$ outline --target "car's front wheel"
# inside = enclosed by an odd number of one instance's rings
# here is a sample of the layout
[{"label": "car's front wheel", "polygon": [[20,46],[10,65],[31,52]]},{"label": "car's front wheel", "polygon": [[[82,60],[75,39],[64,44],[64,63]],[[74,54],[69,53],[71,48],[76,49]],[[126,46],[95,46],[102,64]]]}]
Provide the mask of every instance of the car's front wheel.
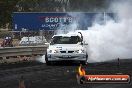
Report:
[{"label": "car's front wheel", "polygon": [[86,60],[84,61],[80,61],[80,64],[86,65],[87,63],[88,58],[88,54],[86,54]]},{"label": "car's front wheel", "polygon": [[85,65],[86,65],[86,61],[80,61],[80,64]]},{"label": "car's front wheel", "polygon": [[48,59],[47,54],[46,52],[45,57],[46,65],[51,65],[51,63]]}]

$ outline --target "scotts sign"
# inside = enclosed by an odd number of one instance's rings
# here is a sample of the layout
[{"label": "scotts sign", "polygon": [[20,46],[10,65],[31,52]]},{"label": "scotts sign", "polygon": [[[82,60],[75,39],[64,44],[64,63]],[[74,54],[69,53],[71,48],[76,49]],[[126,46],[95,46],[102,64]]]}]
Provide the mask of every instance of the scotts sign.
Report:
[{"label": "scotts sign", "polygon": [[42,23],[41,26],[41,28],[48,29],[53,30],[51,29],[56,29],[60,27],[60,25],[64,25],[65,26],[73,23],[74,19],[73,17],[69,16],[40,16],[39,19]]},{"label": "scotts sign", "polygon": [[60,13],[52,12],[45,13],[33,12],[16,12],[12,13],[12,19],[13,23],[12,21],[13,29],[15,31],[31,31],[48,30],[55,30],[59,28],[63,25],[63,27],[65,27],[71,25],[75,23],[77,23],[77,24],[79,28],[84,30],[88,27],[92,26],[92,24],[95,20],[99,21],[100,24],[103,24],[105,19],[106,19],[106,17],[112,18],[114,17],[113,13],[92,13],[76,12],[72,12],[64,13],[58,12]]}]

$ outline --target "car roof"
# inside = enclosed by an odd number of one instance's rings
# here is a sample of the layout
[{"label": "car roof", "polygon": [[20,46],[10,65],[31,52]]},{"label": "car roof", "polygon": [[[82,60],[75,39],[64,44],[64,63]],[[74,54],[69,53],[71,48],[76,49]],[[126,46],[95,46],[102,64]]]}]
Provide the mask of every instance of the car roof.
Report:
[{"label": "car roof", "polygon": [[76,34],[58,34],[56,35],[55,35],[52,37],[57,36],[63,36],[67,37],[76,36],[80,36]]}]

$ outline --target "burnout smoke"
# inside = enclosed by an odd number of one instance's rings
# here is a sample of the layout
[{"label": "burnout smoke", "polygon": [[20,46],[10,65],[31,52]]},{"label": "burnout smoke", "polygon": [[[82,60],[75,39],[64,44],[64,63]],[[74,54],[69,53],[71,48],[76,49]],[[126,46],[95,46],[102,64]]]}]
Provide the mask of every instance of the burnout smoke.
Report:
[{"label": "burnout smoke", "polygon": [[[92,26],[93,27],[89,27],[88,30],[82,31],[84,30],[79,30],[83,33],[84,39],[88,44],[87,50],[89,55],[88,63],[89,62],[99,62],[113,60],[118,58],[123,59],[128,59],[132,58],[132,53],[131,55],[132,49],[132,11],[131,13],[132,5],[131,7],[132,1],[125,2],[121,1],[123,2],[112,2],[115,4],[112,4],[110,8],[112,12],[117,13],[117,16],[118,22],[116,22],[113,20],[106,20],[106,23],[103,25],[98,24],[98,22],[96,22],[96,18]],[[122,5],[123,3],[123,7]],[[79,31],[78,29],[77,31]]]},{"label": "burnout smoke", "polygon": [[[65,31],[68,29],[68,33],[76,33],[79,31],[81,31],[84,37],[84,41],[88,43],[87,50],[89,56],[88,61],[89,62],[101,62],[113,60],[118,58],[123,59],[131,59],[132,57],[132,53],[131,55],[132,49],[132,11],[131,13],[132,5],[131,6],[132,2],[131,0],[119,0],[116,2],[112,2],[111,6],[109,10],[111,12],[116,13],[116,20],[118,21],[114,22],[116,21],[110,18],[112,17],[106,16],[109,19],[106,19],[104,24],[103,25],[99,23],[103,23],[100,19],[101,15],[100,14],[95,17],[93,21],[92,26],[84,30],[77,30],[75,29],[79,29],[79,23],[82,22],[86,24],[88,24],[89,23],[84,20],[86,19],[84,14],[74,14],[70,13],[68,14],[74,17],[78,19],[77,20],[68,26],[68,24]],[[63,33],[63,31],[61,30],[63,27],[64,26],[60,26],[58,31],[57,34]]]}]

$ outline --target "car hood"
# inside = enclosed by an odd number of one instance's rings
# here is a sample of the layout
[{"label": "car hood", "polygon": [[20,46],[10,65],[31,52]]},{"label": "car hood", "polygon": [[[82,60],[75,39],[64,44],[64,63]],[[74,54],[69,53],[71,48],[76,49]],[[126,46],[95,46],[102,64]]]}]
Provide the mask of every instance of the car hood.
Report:
[{"label": "car hood", "polygon": [[48,49],[53,50],[78,50],[83,49],[85,48],[81,45],[77,44],[56,44],[54,45],[50,45]]}]

